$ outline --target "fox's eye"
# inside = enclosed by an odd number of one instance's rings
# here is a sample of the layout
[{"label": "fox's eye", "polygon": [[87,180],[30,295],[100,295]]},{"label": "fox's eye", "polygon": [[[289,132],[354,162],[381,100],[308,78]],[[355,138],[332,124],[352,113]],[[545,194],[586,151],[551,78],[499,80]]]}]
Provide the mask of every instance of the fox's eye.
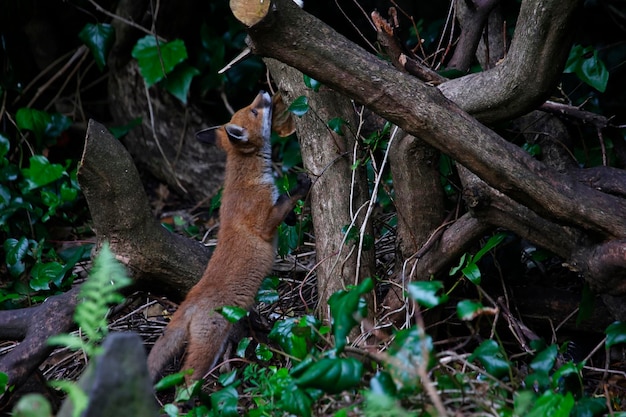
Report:
[{"label": "fox's eye", "polygon": [[258,111],[254,108],[252,108],[251,111],[254,116],[257,116],[258,115]]}]

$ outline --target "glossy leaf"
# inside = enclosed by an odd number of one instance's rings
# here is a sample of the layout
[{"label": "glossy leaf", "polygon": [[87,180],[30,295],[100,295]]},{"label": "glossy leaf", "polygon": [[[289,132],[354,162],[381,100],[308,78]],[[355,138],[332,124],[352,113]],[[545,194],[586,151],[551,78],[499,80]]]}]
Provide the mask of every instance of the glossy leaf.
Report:
[{"label": "glossy leaf", "polygon": [[61,178],[65,171],[64,167],[59,164],[51,164],[46,157],[42,155],[35,155],[30,158],[30,167],[22,170],[22,174],[26,182],[26,187],[25,191],[29,191],[51,183]]},{"label": "glossy leaf", "polygon": [[279,300],[279,294],[277,290],[280,281],[279,281],[278,277],[273,276],[271,277],[267,277],[263,280],[259,289],[256,296],[256,301],[267,304],[273,304]]},{"label": "glossy leaf", "polygon": [[531,369],[536,372],[543,372],[547,374],[551,372],[556,360],[558,352],[558,349],[556,345],[550,345],[550,346],[538,353],[532,361],[530,365]]},{"label": "glossy leaf", "polygon": [[171,388],[184,383],[185,381],[185,377],[192,374],[194,372],[191,370],[186,370],[171,374],[164,377],[157,382],[154,387],[155,391],[159,391]]},{"label": "glossy leaf", "polygon": [[461,300],[457,305],[457,315],[461,320],[466,321],[471,321],[480,314],[484,307],[482,303],[470,300]]},{"label": "glossy leaf", "polygon": [[195,76],[200,74],[199,70],[187,64],[184,63],[177,66],[167,77],[164,81],[164,87],[185,105],[187,104],[188,95],[192,80]]},{"label": "glossy leaf", "polygon": [[184,42],[178,39],[168,42],[157,42],[156,37],[149,35],[139,39],[132,51],[132,56],[137,59],[140,71],[147,85],[151,86],[161,80],[166,76],[171,73],[175,66],[187,59],[187,51]]},{"label": "glossy leaf", "polygon": [[295,381],[298,386],[304,388],[315,388],[320,389],[327,393],[338,393],[344,390],[352,388],[360,383],[363,372],[363,364],[354,358],[336,358],[324,358],[310,365]]},{"label": "glossy leaf", "polygon": [[370,388],[371,392],[379,394],[384,394],[394,396],[397,390],[393,380],[388,372],[379,371],[370,379]]},{"label": "glossy leaf", "polygon": [[304,391],[293,385],[289,385],[282,393],[281,400],[282,408],[293,415],[304,417],[310,417],[311,415],[312,406],[313,402],[310,396]]},{"label": "glossy leaf", "polygon": [[581,369],[583,364],[577,365],[571,362],[569,362],[558,368],[552,376],[552,385],[553,389],[561,393],[572,393],[577,398],[581,396],[584,388],[583,385]]},{"label": "glossy leaf", "polygon": [[505,358],[499,345],[494,340],[484,340],[474,351],[469,358],[470,361],[477,360],[482,364],[487,372],[497,378],[505,376],[510,371],[510,364]]},{"label": "glossy leaf", "polygon": [[48,290],[50,289],[50,284],[54,284],[55,286],[59,287],[65,275],[65,270],[64,266],[57,262],[50,262],[46,263],[36,263],[31,270],[31,279],[29,282],[30,287],[35,291]]},{"label": "glossy leaf", "polygon": [[412,391],[419,390],[420,379],[418,372],[418,367],[425,364],[426,368],[430,369],[434,366],[436,362],[433,342],[431,336],[420,331],[416,326],[410,328],[401,330],[396,333],[394,341],[389,348],[389,352],[392,357],[388,360],[387,369],[401,391]]},{"label": "glossy leaf", "polygon": [[211,403],[213,410],[220,410],[220,416],[225,417],[238,417],[239,413],[237,408],[238,398],[238,393],[236,389],[231,385],[211,394]]},{"label": "glossy leaf", "polygon": [[477,264],[472,262],[467,265],[461,270],[464,276],[471,282],[476,285],[480,285],[481,281],[481,272]]},{"label": "glossy leaf", "polygon": [[242,319],[243,317],[247,316],[248,312],[247,310],[240,307],[234,306],[226,306],[216,309],[225,319],[231,323],[235,323]]},{"label": "glossy leaf", "polygon": [[616,321],[607,327],[605,331],[607,336],[606,343],[606,347],[609,348],[617,344],[626,343],[626,322]]},{"label": "glossy leaf", "polygon": [[345,124],[346,126],[346,122],[343,118],[337,117],[334,118],[328,121],[327,126],[337,134],[341,136],[344,136],[343,129],[342,129]]},{"label": "glossy leaf", "polygon": [[318,91],[322,84],[318,81],[306,75],[303,75],[305,85],[309,88],[316,92]]},{"label": "glossy leaf", "polygon": [[319,322],[313,315],[308,315],[301,317],[294,317],[276,321],[273,327],[269,334],[269,338],[277,342],[286,353],[299,359],[304,359],[314,344],[319,338],[315,329],[321,326]]},{"label": "glossy leaf", "polygon": [[565,396],[560,394],[549,391],[546,391],[535,403],[531,410],[524,416],[529,417],[568,417],[574,405],[574,398],[569,392]]},{"label": "glossy leaf", "polygon": [[14,277],[21,275],[25,270],[25,264],[23,258],[27,255],[29,247],[29,242],[26,237],[22,236],[19,240],[12,238],[7,239],[4,243],[5,261],[11,275]]},{"label": "glossy leaf", "polygon": [[42,141],[48,125],[51,121],[51,115],[46,112],[29,108],[19,108],[16,114],[16,121],[18,128],[33,131],[38,142]]},{"label": "glossy leaf", "polygon": [[115,32],[113,27],[109,24],[103,23],[97,24],[87,23],[79,33],[79,37],[87,46],[89,48],[100,71],[104,69],[108,55],[113,45],[115,37]]},{"label": "glossy leaf", "polygon": [[477,263],[484,255],[497,246],[508,236],[504,233],[499,233],[490,237],[484,245],[480,249],[472,258],[473,263]]},{"label": "glossy leaf", "polygon": [[585,47],[581,45],[574,45],[571,50],[568,58],[564,72],[567,73],[574,73],[582,81],[601,92],[604,92],[608,83],[609,73],[604,63],[598,56],[598,51],[589,46]]},{"label": "glossy leaf", "polygon": [[273,356],[273,352],[269,349],[267,345],[263,343],[258,343],[255,349],[255,354],[256,358],[262,361],[269,361]]},{"label": "glossy leaf", "polygon": [[309,109],[308,100],[306,96],[299,96],[289,105],[288,110],[292,112],[296,116],[300,117],[307,113]]},{"label": "glossy leaf", "polygon": [[360,322],[367,315],[367,306],[362,296],[373,289],[374,284],[371,278],[365,278],[359,285],[348,290],[340,290],[331,295],[328,301],[333,321],[333,330],[335,338],[335,345],[338,352],[342,351],[346,344],[346,339],[352,328]]},{"label": "glossy leaf", "polygon": [[413,282],[408,285],[408,292],[412,299],[417,302],[422,306],[428,308],[432,308],[446,302],[448,298],[447,294],[444,293],[438,294],[444,287],[442,281],[416,281],[418,282]]},{"label": "glossy leaf", "polygon": [[570,417],[598,417],[606,415],[607,410],[605,398],[597,398],[585,397],[578,400],[574,406],[570,413]]}]

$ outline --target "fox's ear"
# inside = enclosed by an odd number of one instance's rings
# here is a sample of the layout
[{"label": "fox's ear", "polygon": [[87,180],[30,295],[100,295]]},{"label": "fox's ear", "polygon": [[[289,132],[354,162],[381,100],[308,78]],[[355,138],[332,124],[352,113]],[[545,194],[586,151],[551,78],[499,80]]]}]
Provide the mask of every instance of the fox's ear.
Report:
[{"label": "fox's ear", "polygon": [[214,145],[216,144],[218,131],[221,126],[215,126],[197,132],[196,135],[197,140],[203,143]]},{"label": "fox's ear", "polygon": [[281,137],[285,137],[291,135],[295,130],[295,122],[293,117],[293,113],[288,110],[288,106],[284,102],[280,93],[276,93],[272,98],[273,109],[272,116],[272,129]]},{"label": "fox's ear", "polygon": [[235,124],[229,123],[223,126],[225,130],[229,140],[233,143],[244,143],[248,141],[248,133],[245,128]]}]

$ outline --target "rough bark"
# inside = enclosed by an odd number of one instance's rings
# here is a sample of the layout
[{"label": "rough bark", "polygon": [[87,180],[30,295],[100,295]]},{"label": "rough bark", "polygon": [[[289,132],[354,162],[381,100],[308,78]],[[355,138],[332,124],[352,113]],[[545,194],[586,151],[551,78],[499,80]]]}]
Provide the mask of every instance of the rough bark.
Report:
[{"label": "rough bark", "polygon": [[[34,307],[15,310],[0,311],[0,327],[3,340],[21,340],[20,344],[10,352],[0,358],[0,370],[9,376],[8,385],[17,387],[21,386],[48,356],[54,348],[46,343],[47,339],[52,336],[69,331],[73,325],[73,313],[77,302],[78,286],[71,290],[58,296],[50,298],[43,303]],[[0,410],[10,401],[13,391],[7,390],[0,398]]]},{"label": "rough bark", "polygon": [[[319,302],[318,309],[328,319],[327,305],[326,301],[335,292],[366,277],[374,276],[374,250],[359,251],[354,242],[344,242],[343,228],[356,219],[355,227],[359,229],[364,221],[365,207],[369,197],[366,175],[363,169],[352,170],[354,149],[358,139],[354,135],[358,124],[353,105],[349,100],[326,88],[314,93],[303,86],[302,73],[275,60],[267,60],[266,62],[287,103],[302,95],[307,96],[310,109],[304,116],[296,119],[297,134],[300,141],[304,166],[315,181],[310,193],[311,197],[310,203],[315,235],[317,263],[316,272]],[[340,136],[327,126],[327,122],[336,117],[340,117],[348,122],[349,128],[344,129],[344,134]],[[367,228],[368,233],[372,234],[370,224]]]}]

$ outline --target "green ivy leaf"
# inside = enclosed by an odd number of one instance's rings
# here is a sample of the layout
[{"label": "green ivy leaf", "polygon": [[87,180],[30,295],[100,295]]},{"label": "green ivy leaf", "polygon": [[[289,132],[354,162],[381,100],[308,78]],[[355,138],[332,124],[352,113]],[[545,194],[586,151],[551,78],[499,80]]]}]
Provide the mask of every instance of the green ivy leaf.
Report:
[{"label": "green ivy leaf", "polygon": [[12,413],[6,413],[9,415],[16,417],[48,417],[53,416],[52,408],[49,401],[43,395],[36,393],[31,393],[21,396],[13,408]]},{"label": "green ivy leaf", "polygon": [[550,345],[550,346],[538,353],[531,363],[530,366],[533,371],[538,372],[542,372],[546,374],[549,374],[553,367],[555,363],[558,353],[558,349],[556,345]]},{"label": "green ivy leaf", "polygon": [[507,237],[506,233],[499,233],[490,237],[488,240],[481,248],[472,258],[473,263],[476,263],[480,261],[484,255],[497,246]]},{"label": "green ivy leaf", "polygon": [[346,344],[346,339],[352,328],[360,322],[367,315],[367,306],[362,296],[373,289],[374,285],[372,279],[368,277],[362,281],[359,285],[348,290],[340,290],[331,295],[328,301],[333,321],[333,330],[335,338],[335,344],[337,352],[341,352]]},{"label": "green ivy leaf", "polygon": [[552,376],[552,388],[557,391],[563,394],[568,393],[572,393],[577,398],[581,397],[584,391],[584,390],[581,372],[582,364],[577,365],[572,362],[568,362],[555,371],[555,372]]},{"label": "green ivy leaf", "polygon": [[31,279],[29,283],[30,287],[35,291],[49,290],[51,283],[58,287],[60,286],[65,274],[65,268],[59,262],[50,262],[46,263],[36,263],[31,270]]},{"label": "green ivy leaf", "polygon": [[280,402],[284,411],[296,416],[307,417],[311,417],[312,406],[313,402],[310,396],[304,391],[295,386],[297,385],[289,384],[282,393]]},{"label": "green ivy leaf", "polygon": [[167,77],[164,81],[164,88],[177,98],[185,105],[187,104],[187,100],[188,94],[192,80],[195,76],[200,74],[199,70],[185,63],[177,66]]},{"label": "green ivy leaf", "polygon": [[27,192],[51,183],[61,178],[65,171],[64,167],[59,164],[51,164],[45,156],[41,155],[35,155],[30,158],[30,167],[22,170],[22,174],[26,182],[26,187],[24,191]]},{"label": "green ivy leaf", "polygon": [[319,337],[316,331],[320,326],[320,322],[313,315],[307,315],[300,317],[293,317],[282,320],[276,321],[272,329],[269,334],[269,338],[277,342],[286,353],[301,360],[305,358],[314,344],[318,341]]},{"label": "green ivy leaf", "polygon": [[237,408],[238,398],[238,393],[236,389],[231,385],[220,390],[215,392],[210,396],[211,400],[211,404],[214,410],[219,410],[222,417],[238,417],[239,415]]},{"label": "green ivy leaf", "polygon": [[79,33],[79,37],[85,44],[89,48],[100,71],[104,69],[107,57],[113,45],[115,37],[115,32],[113,27],[109,24],[103,23],[97,24],[87,23]]},{"label": "green ivy leaf", "polygon": [[378,371],[370,381],[370,388],[371,392],[378,394],[383,394],[391,396],[395,396],[397,391],[395,384],[389,373],[382,371]]},{"label": "green ivy leaf", "polygon": [[606,343],[606,347],[609,348],[617,344],[626,343],[626,322],[616,321],[607,327],[605,333],[607,336]]},{"label": "green ivy leaf", "polygon": [[457,305],[457,315],[461,320],[466,321],[471,321],[481,313],[484,308],[483,303],[470,300],[461,300]]},{"label": "green ivy leaf", "polygon": [[344,136],[343,130],[342,127],[348,123],[342,118],[340,117],[336,117],[328,121],[327,126],[337,134],[340,136]]},{"label": "green ivy leaf", "polygon": [[315,388],[320,389],[327,393],[338,393],[344,390],[352,388],[358,385],[361,380],[363,373],[363,364],[354,358],[324,358],[311,364],[294,382],[301,388]]},{"label": "green ivy leaf", "polygon": [[288,110],[292,112],[296,116],[300,117],[307,113],[309,109],[308,98],[305,96],[299,96],[289,105]]},{"label": "green ivy leaf", "polygon": [[318,81],[304,74],[303,76],[305,85],[309,88],[316,92],[318,91],[322,84]]},{"label": "green ivy leaf", "polygon": [[44,135],[51,138],[57,138],[72,125],[72,120],[68,117],[59,113],[55,113],[50,115],[50,120],[45,129]]},{"label": "green ivy leaf", "polygon": [[242,319],[243,317],[247,316],[248,312],[247,310],[240,307],[234,306],[226,306],[216,309],[224,318],[231,323],[235,323]]},{"label": "green ivy leaf", "polygon": [[575,399],[569,392],[565,396],[551,391],[546,391],[535,403],[532,409],[526,415],[526,417],[568,417],[574,405]]},{"label": "green ivy leaf", "polygon": [[279,294],[277,289],[280,282],[279,278],[275,276],[271,276],[265,278],[262,282],[256,296],[256,301],[260,303],[264,303],[270,305],[278,301],[279,299]]},{"label": "green ivy leaf", "polygon": [[474,351],[469,358],[470,362],[476,359],[481,362],[487,372],[497,378],[507,375],[510,369],[510,364],[505,358],[499,345],[494,340],[484,340]]},{"label": "green ivy leaf", "polygon": [[31,130],[35,135],[37,142],[41,144],[48,125],[51,121],[51,115],[46,112],[34,109],[26,108],[19,108],[16,114],[16,123],[19,129]]},{"label": "green ivy leaf", "polygon": [[387,364],[388,371],[398,387],[405,392],[414,392],[419,389],[420,380],[418,372],[419,366],[424,363],[429,370],[436,364],[433,341],[430,335],[423,333],[418,327],[414,326],[410,328],[398,331],[392,344],[389,348],[390,357]]},{"label": "green ivy leaf", "polygon": [[167,75],[171,73],[175,66],[187,59],[187,51],[184,43],[181,39],[176,39],[170,42],[159,42],[158,45],[155,36],[149,35],[139,39],[132,51],[132,56],[137,59],[140,71],[146,83],[149,87],[161,80]]},{"label": "green ivy leaf", "polygon": [[599,398],[583,397],[578,400],[574,406],[570,413],[570,417],[593,417],[607,415],[606,398]]},{"label": "green ivy leaf", "polygon": [[571,50],[566,65],[564,73],[575,73],[578,78],[582,81],[601,92],[604,92],[608,83],[609,73],[604,62],[598,57],[598,51],[589,46],[585,47],[581,45],[574,45]]},{"label": "green ivy leaf", "polygon": [[160,391],[175,387],[184,383],[185,381],[185,377],[192,374],[194,370],[185,370],[172,374],[168,375],[164,377],[157,382],[154,387],[155,391]]},{"label": "green ivy leaf", "polygon": [[[237,374],[237,369],[233,369],[232,371],[226,373],[220,374],[218,378],[218,382],[224,387],[232,384],[238,381]],[[243,339],[248,341],[251,339]]]},{"label": "green ivy leaf", "polygon": [[20,275],[25,271],[25,264],[23,258],[27,255],[29,247],[29,240],[23,236],[18,240],[11,238],[4,241],[5,261],[10,273],[14,278]]},{"label": "green ivy leaf", "polygon": [[448,298],[447,294],[443,293],[440,295],[436,294],[444,288],[442,281],[418,281],[417,282],[413,282],[408,285],[408,292],[412,299],[417,302],[422,306],[428,308],[432,308],[446,302]]},{"label": "green ivy leaf", "polygon": [[255,350],[255,354],[256,358],[262,361],[268,361],[272,359],[273,355],[273,353],[266,344],[260,343],[256,346]]},{"label": "green ivy leaf", "polygon": [[0,395],[6,392],[8,385],[9,378],[7,374],[3,372],[0,372]]},{"label": "green ivy leaf", "polygon": [[481,281],[481,273],[479,268],[477,264],[473,262],[469,262],[461,271],[464,276],[471,282],[476,285],[480,285]]},{"label": "green ivy leaf", "polygon": [[241,358],[245,358],[246,356],[246,351],[251,342],[251,338],[247,337],[245,337],[240,340],[237,346],[236,351],[236,355]]}]

